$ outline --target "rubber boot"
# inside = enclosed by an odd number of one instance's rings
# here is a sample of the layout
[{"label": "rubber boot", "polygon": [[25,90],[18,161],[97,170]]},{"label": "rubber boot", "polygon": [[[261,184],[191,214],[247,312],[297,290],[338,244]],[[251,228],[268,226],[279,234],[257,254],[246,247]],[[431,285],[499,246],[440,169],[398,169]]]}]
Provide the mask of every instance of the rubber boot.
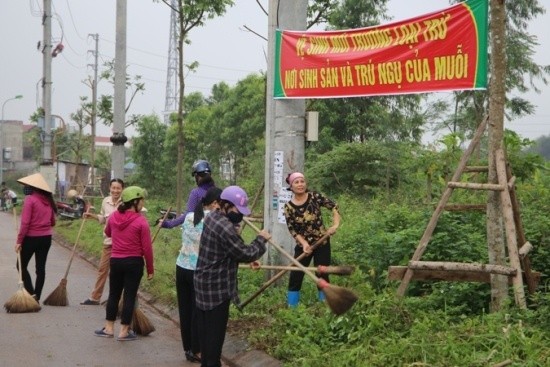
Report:
[{"label": "rubber boot", "polygon": [[325,293],[323,291],[319,290],[318,293],[318,299],[320,302],[324,302],[326,299]]},{"label": "rubber boot", "polygon": [[287,295],[287,299],[288,305],[290,308],[294,308],[298,305],[300,297],[300,291],[288,291]]}]

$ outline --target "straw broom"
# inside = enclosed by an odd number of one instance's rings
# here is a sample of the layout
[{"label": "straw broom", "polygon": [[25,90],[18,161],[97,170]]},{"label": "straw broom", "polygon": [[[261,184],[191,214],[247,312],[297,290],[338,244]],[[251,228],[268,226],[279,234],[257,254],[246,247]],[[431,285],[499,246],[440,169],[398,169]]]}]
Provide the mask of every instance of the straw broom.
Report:
[{"label": "straw broom", "polygon": [[69,304],[67,290],[67,278],[76,250],[76,249],[87,217],[83,217],[75,243],[73,247],[72,252],[66,271],[57,288],[42,302],[46,305],[55,306],[66,306]]},{"label": "straw broom", "polygon": [[[18,313],[37,312],[41,310],[41,307],[35,298],[25,289],[23,285],[21,263],[21,256],[20,249],[17,253],[18,268],[19,278],[19,290],[9,299],[5,302],[4,307],[8,313]],[[17,213],[14,206],[13,212],[15,223],[16,236],[18,233]]]},{"label": "straw broom", "polygon": [[[350,275],[354,272],[355,268],[352,266],[330,266],[320,265],[316,267],[308,267],[307,269],[314,272],[318,274],[330,274],[335,275],[346,276]],[[242,264],[238,266],[241,269],[250,269],[255,270],[259,269],[272,270],[300,271],[301,270],[293,266],[264,265],[260,265],[256,268],[249,265]]]},{"label": "straw broom", "polygon": [[[279,252],[290,260],[300,270],[314,280],[317,285],[325,294],[326,298],[326,302],[333,313],[337,315],[340,315],[348,311],[358,299],[357,295],[351,291],[345,288],[332,285],[323,279],[316,277],[314,274],[280,246],[270,239],[269,238],[268,242],[276,248]],[[258,228],[246,218],[242,219],[252,228],[259,233],[260,229]]]}]

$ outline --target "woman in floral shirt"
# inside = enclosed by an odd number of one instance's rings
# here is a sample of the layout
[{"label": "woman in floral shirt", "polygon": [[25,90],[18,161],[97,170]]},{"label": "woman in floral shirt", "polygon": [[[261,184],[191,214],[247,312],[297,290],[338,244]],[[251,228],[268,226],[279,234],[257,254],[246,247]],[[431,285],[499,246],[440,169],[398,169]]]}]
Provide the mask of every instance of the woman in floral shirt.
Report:
[{"label": "woman in floral shirt", "polygon": [[[285,204],[284,213],[289,231],[296,241],[294,256],[296,258],[303,253],[308,253],[312,256],[306,256],[300,262],[306,267],[310,265],[312,257],[315,265],[331,265],[331,252],[329,240],[324,244],[311,251],[311,245],[325,234],[334,235],[340,223],[340,216],[337,203],[317,192],[311,192],[307,190],[307,183],[303,174],[299,172],[295,172],[288,175],[286,180],[293,195],[292,199]],[[289,278],[288,293],[288,305],[295,308],[299,302],[304,273],[297,271],[292,271]],[[327,229],[323,223],[321,210],[322,206],[332,211],[333,219],[333,225]],[[319,298],[322,302],[325,298],[324,293],[319,290]],[[320,276],[329,282],[327,274]]]}]

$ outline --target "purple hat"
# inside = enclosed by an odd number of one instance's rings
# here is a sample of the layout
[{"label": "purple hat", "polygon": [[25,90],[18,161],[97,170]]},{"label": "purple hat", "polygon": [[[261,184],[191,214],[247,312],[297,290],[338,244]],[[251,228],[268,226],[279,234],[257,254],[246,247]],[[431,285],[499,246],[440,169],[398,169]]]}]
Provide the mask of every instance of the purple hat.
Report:
[{"label": "purple hat", "polygon": [[237,186],[229,186],[222,191],[220,198],[224,200],[228,201],[235,205],[239,212],[246,216],[250,215],[251,211],[247,206],[248,204],[248,197],[245,191],[241,187]]}]

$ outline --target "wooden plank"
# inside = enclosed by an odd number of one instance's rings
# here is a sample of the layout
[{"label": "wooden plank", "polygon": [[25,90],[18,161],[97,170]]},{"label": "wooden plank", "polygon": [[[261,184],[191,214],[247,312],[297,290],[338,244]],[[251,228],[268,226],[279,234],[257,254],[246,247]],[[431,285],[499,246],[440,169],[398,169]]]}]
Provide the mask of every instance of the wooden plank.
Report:
[{"label": "wooden plank", "polygon": [[[420,259],[424,252],[436,226],[438,220],[453,191],[454,188],[446,187],[437,207],[436,207],[413,255],[411,260],[415,261]],[[479,125],[468,147],[462,156],[451,180],[455,182],[459,180],[468,161],[478,144],[485,131],[488,119],[488,115]],[[413,270],[407,268],[406,272],[397,291],[397,295],[402,297],[404,295],[409,283],[413,276]]]},{"label": "wooden plank", "polygon": [[495,153],[495,158],[499,185],[500,184],[505,186],[505,190],[500,192],[502,214],[504,219],[505,232],[508,251],[509,262],[510,266],[518,270],[517,274],[513,278],[513,286],[516,305],[520,308],[527,309],[523,284],[523,279],[521,275],[521,263],[519,257],[517,241],[517,235],[513,212],[512,204],[507,185],[506,164],[503,149],[498,149]]},{"label": "wooden plank", "polygon": [[517,271],[516,269],[509,267],[500,265],[488,264],[479,264],[469,263],[449,262],[422,261],[409,261],[409,268],[416,270],[440,270],[453,272],[457,271],[462,272],[471,272],[495,274],[507,275],[508,276],[516,275]]},{"label": "wooden plank", "polygon": [[[457,271],[453,272],[437,270],[414,270],[411,280],[420,281],[445,281],[468,282],[472,282],[491,283],[491,273],[469,272],[459,272]],[[390,266],[388,269],[388,280],[399,281],[403,278],[408,268],[407,266]],[[540,280],[541,273],[537,272],[531,272],[536,286]],[[510,285],[512,283],[512,279],[508,277]]]},{"label": "wooden plank", "polygon": [[447,183],[447,186],[453,188],[458,188],[476,190],[487,190],[498,191],[502,191],[506,188],[502,185],[498,184],[486,184],[480,183],[458,182],[454,182],[452,181]]},{"label": "wooden plank", "polygon": [[466,166],[464,170],[465,173],[478,172],[488,172],[488,166]]},{"label": "wooden plank", "polygon": [[486,204],[449,204],[444,207],[444,210],[449,211],[486,211]]}]

